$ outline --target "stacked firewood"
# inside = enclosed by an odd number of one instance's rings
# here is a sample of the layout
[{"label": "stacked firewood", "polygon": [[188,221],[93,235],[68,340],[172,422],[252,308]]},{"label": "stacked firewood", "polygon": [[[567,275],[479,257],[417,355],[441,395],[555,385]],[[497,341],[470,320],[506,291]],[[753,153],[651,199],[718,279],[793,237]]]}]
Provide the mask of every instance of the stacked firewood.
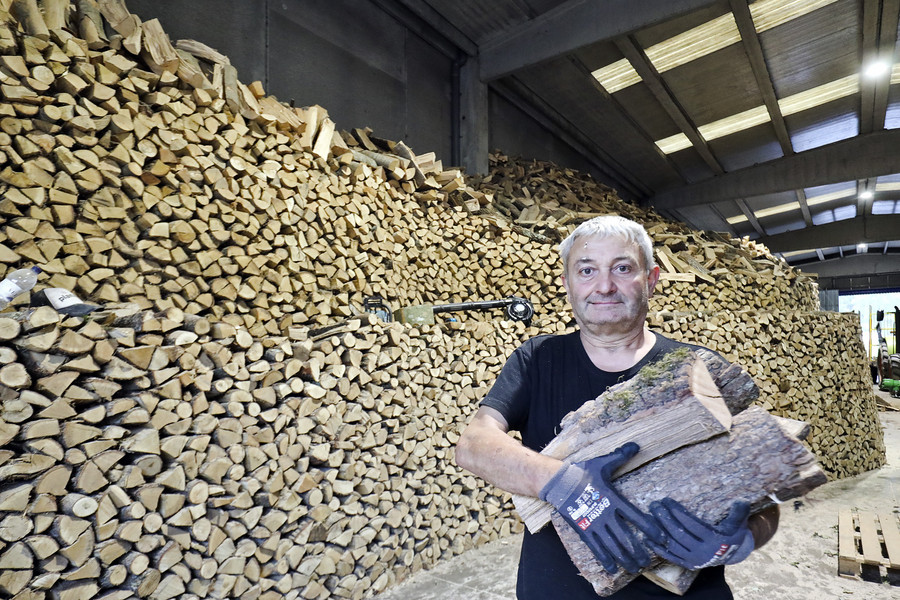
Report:
[{"label": "stacked firewood", "polygon": [[[663,277],[653,308],[668,311],[709,311],[703,320],[740,321],[732,314],[751,307],[768,316],[780,355],[748,329],[717,348],[756,375],[765,407],[802,418],[818,415],[818,455],[834,476],[851,475],[881,463],[883,453],[858,354],[805,354],[818,338],[849,348],[858,333],[831,318],[794,319],[792,310],[816,310],[815,283],[753,243],[690,230],[621,201],[608,189],[564,168],[495,158],[492,179],[466,180],[460,171],[365,129],[339,132],[323,107],[291,108],[266,95],[259,83],[242,84],[227,58],[196,41],[170,41],[155,20],[143,21],[118,0],[0,0],[0,275],[30,264],[44,269],[36,289],[62,287],[106,309],[85,318],[67,318],[47,309],[29,310],[25,293],[0,320],[0,594],[22,598],[155,597],[360,598],[442,558],[521,528],[506,497],[459,469],[451,462],[455,439],[512,349],[527,336],[567,330],[570,317],[558,279],[557,240],[590,215],[620,213],[645,223],[655,239]],[[397,306],[523,296],[536,303],[534,327],[495,321],[496,313],[453,313],[457,322],[419,329],[370,321],[361,308],[372,293]],[[677,318],[659,317],[675,337],[701,340]],[[840,399],[816,382],[825,368],[833,369]],[[791,361],[811,367],[779,380]],[[828,437],[866,454],[828,447]],[[829,402],[861,409],[840,413]],[[717,324],[706,341],[716,349]]]},{"label": "stacked firewood", "polygon": [[[429,155],[417,156],[403,144],[380,140],[363,129],[339,133],[323,108],[290,109],[263,95],[260,84],[240,84],[226,58],[195,42],[178,42],[175,50],[153,20],[141,25],[120,0],[102,0],[95,15],[88,0],[67,14],[80,25],[84,40],[56,27],[44,32],[9,19],[0,28],[8,41],[3,63],[0,174],[4,192],[0,213],[8,226],[0,242],[0,259],[11,269],[24,262],[40,264],[50,277],[47,283],[105,302],[130,301],[154,311],[174,307],[196,314],[239,315],[254,334],[283,330],[283,323],[322,323],[358,311],[366,294],[378,293],[396,305],[520,295],[537,303],[539,315],[564,309],[553,245],[533,232],[492,213],[473,216],[457,202],[461,194],[481,202],[504,201],[504,195],[464,185],[458,170],[446,170]],[[717,307],[727,311],[751,304],[761,285],[769,289],[772,307],[812,308],[809,279],[769,255],[746,249],[747,243],[694,232],[618,200],[608,189],[573,175],[571,186],[557,180],[568,172],[558,169],[546,173],[546,188],[529,192],[537,177],[529,172],[517,181],[504,180],[502,190],[553,205],[545,196],[553,191],[562,210],[574,205],[579,214],[561,224],[563,234],[591,214],[620,212],[649,224],[660,245],[664,279],[672,290],[657,308],[677,310]],[[151,50],[162,47],[179,60],[152,59]],[[106,30],[85,15],[106,19]],[[14,1],[19,15],[30,2]],[[107,43],[91,32],[109,31]]]},{"label": "stacked firewood", "polygon": [[380,322],[369,314],[319,331],[293,326],[286,336],[252,337],[245,328],[186,315],[176,308],[153,314],[128,304],[87,317],[64,317],[48,306],[0,316],[2,405],[0,489],[0,591],[17,598],[105,599],[216,597],[258,598],[329,597],[360,598],[436,561],[521,528],[504,507],[509,499],[452,465],[452,450],[461,428],[521,334],[521,327],[497,328],[477,324],[417,330]]}]

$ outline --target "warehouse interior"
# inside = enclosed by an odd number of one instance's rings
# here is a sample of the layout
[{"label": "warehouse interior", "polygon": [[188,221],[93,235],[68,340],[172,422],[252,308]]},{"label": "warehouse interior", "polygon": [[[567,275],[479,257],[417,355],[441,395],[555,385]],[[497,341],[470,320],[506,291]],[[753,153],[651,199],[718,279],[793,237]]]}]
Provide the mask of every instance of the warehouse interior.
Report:
[{"label": "warehouse interior", "polygon": [[[174,598],[443,600],[458,597],[511,598],[523,522],[514,499],[454,464],[454,445],[511,352],[529,337],[574,331],[556,247],[578,224],[598,214],[619,214],[645,225],[662,273],[646,320],[653,331],[716,351],[753,382],[733,417],[762,414],[808,464],[749,500],[758,511],[780,502],[783,526],[774,541],[728,572],[736,598],[893,597],[900,574],[898,475],[900,445],[890,350],[870,357],[858,313],[838,313],[838,295],[900,288],[898,114],[898,0],[657,0],[596,2],[581,0],[258,0],[0,0],[0,275],[40,267],[37,283],[0,311],[0,593],[16,600]],[[77,295],[75,308],[46,303],[51,289]]]},{"label": "warehouse interior", "polygon": [[485,172],[490,148],[587,171],[616,189],[621,197],[650,206],[693,227],[757,239],[789,263],[819,274],[821,289],[872,289],[897,287],[895,208],[900,167],[892,151],[898,107],[894,58],[900,9],[894,3],[878,1],[741,1],[645,2],[637,12],[628,3],[481,1],[442,3],[420,0],[385,0],[373,2],[284,2],[236,3],[224,11],[214,8],[222,2],[135,2],[135,11],[154,10],[173,37],[196,37],[196,24],[204,23],[206,42],[231,57],[246,80],[260,79],[281,100],[324,105],[344,126],[368,126],[393,139],[405,139],[413,149],[426,148],[474,172]]}]

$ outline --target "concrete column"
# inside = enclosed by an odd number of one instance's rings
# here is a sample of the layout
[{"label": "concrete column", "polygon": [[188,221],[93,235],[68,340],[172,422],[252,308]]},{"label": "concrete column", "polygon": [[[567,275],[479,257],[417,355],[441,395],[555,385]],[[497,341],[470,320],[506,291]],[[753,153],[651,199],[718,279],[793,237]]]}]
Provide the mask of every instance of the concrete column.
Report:
[{"label": "concrete column", "polygon": [[468,174],[487,174],[489,166],[489,125],[488,86],[480,80],[478,57],[470,56],[460,68],[459,79],[459,100],[460,104],[458,129],[460,156],[460,162]]}]

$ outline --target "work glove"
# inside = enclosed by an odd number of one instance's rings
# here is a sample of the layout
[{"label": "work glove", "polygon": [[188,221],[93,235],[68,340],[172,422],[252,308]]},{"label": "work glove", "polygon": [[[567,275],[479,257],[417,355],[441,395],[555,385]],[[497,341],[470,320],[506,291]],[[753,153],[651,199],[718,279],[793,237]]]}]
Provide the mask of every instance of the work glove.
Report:
[{"label": "work glove", "polygon": [[693,570],[725,564],[732,564],[742,561],[751,553],[755,546],[753,536],[747,525],[750,509],[749,503],[735,501],[726,517],[718,525],[711,525],[697,518],[678,502],[670,498],[650,504],[650,510],[667,534],[668,540],[663,546],[650,540],[649,545],[657,555],[676,565]]},{"label": "work glove", "polygon": [[638,452],[639,446],[632,442],[624,445],[609,454],[577,463],[565,463],[539,493],[540,498],[556,507],[563,518],[571,525],[594,554],[604,569],[610,573],[616,573],[618,566],[634,574],[650,564],[651,558],[636,531],[630,527],[629,523],[650,538],[660,543],[664,542],[664,533],[650,516],[641,512],[611,487],[611,477],[613,472]]}]

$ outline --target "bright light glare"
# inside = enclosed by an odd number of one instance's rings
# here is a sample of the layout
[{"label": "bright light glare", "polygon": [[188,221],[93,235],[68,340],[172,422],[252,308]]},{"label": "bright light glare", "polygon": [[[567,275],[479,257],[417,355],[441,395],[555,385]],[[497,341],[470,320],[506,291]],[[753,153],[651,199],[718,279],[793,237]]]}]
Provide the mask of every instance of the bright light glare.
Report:
[{"label": "bright light glare", "polygon": [[858,243],[856,247],[856,251],[858,254],[865,253],[866,253],[868,247],[866,243]]},{"label": "bright light glare", "polygon": [[872,79],[878,78],[886,74],[890,70],[890,66],[886,61],[878,60],[870,63],[865,67],[863,73],[865,77]]},{"label": "bright light glare", "polygon": [[874,195],[872,191],[867,190],[865,191],[864,191],[859,194],[859,198],[863,200],[867,200],[872,199]]}]

